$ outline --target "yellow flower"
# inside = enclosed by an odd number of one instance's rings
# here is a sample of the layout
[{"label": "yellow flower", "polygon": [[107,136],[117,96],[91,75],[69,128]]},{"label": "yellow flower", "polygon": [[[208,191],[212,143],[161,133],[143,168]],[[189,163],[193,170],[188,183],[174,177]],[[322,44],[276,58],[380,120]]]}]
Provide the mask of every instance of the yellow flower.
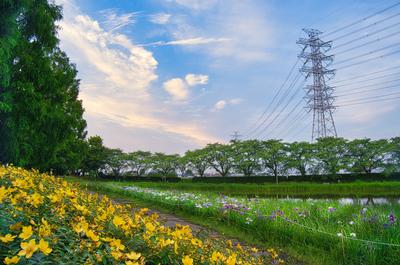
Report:
[{"label": "yellow flower", "polygon": [[276,249],[270,248],[266,250],[270,253],[270,254],[273,259],[276,259],[278,256],[277,252],[274,250]]},{"label": "yellow flower", "polygon": [[17,256],[13,256],[12,258],[6,257],[4,260],[4,264],[8,265],[11,264],[17,264],[19,262],[20,258]]},{"label": "yellow flower", "polygon": [[183,265],[193,265],[193,259],[191,258],[187,255],[183,258],[182,257],[182,261]]},{"label": "yellow flower", "polygon": [[32,226],[23,226],[22,229],[22,233],[20,233],[19,238],[23,238],[21,239],[26,240],[28,239],[32,236],[33,232],[32,230]]},{"label": "yellow flower", "polygon": [[128,265],[139,265],[139,263],[135,261],[136,262],[129,261],[125,261],[125,264]]},{"label": "yellow flower", "polygon": [[3,186],[1,186],[0,189],[0,203],[2,202],[4,198],[6,198],[7,193],[7,189]]},{"label": "yellow flower", "polygon": [[12,234],[7,234],[7,235],[0,237],[0,240],[4,243],[12,242],[16,236],[10,235]]},{"label": "yellow flower", "polygon": [[115,260],[117,260],[121,259],[121,258],[123,255],[124,254],[119,251],[112,251],[111,254]]},{"label": "yellow flower", "polygon": [[150,233],[151,233],[155,231],[155,226],[151,223],[147,223],[145,224],[146,230]]},{"label": "yellow flower", "polygon": [[113,224],[117,227],[121,226],[125,224],[125,222],[123,218],[117,215],[115,216],[114,216],[113,220]]},{"label": "yellow flower", "polygon": [[211,258],[210,258],[212,262],[216,263],[220,261],[223,261],[225,258],[225,256],[219,252],[218,251],[214,251],[212,254]]},{"label": "yellow flower", "polygon": [[32,239],[28,242],[21,242],[21,244],[20,245],[22,250],[17,254],[20,256],[25,256],[28,260],[31,256],[32,258],[33,253],[37,251],[38,249],[38,245],[36,245],[35,240],[36,239]]},{"label": "yellow flower", "polygon": [[237,254],[234,253],[232,254],[228,257],[226,261],[226,265],[234,265],[236,264],[236,260]]},{"label": "yellow flower", "polygon": [[121,240],[119,239],[113,239],[113,240],[110,244],[111,247],[115,247],[115,248],[123,251],[125,248],[125,247],[122,243],[121,245]]},{"label": "yellow flower", "polygon": [[92,230],[88,230],[86,233],[86,236],[95,242],[99,241],[100,237],[99,239],[99,236],[95,235],[93,231]]},{"label": "yellow flower", "polygon": [[139,259],[141,256],[141,254],[139,253],[137,253],[133,251],[131,252],[126,254],[126,257],[131,260],[135,260],[135,261]]},{"label": "yellow flower", "polygon": [[52,250],[49,246],[48,242],[44,241],[46,240],[41,239],[38,245],[39,248],[41,252],[45,255],[51,254]]}]

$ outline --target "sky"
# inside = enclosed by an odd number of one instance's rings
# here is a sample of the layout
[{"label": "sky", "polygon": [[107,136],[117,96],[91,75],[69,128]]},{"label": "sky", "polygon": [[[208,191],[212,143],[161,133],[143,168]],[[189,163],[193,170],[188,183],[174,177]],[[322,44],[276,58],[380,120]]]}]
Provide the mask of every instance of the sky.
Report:
[{"label": "sky", "polygon": [[[235,130],[245,139],[256,138],[261,139],[276,138],[288,141],[311,140],[312,111],[307,113],[304,86],[311,83],[311,77],[303,83],[303,76],[298,76],[298,83],[293,82],[303,62],[297,56],[303,48],[295,42],[302,37],[307,37],[302,28],[312,28],[322,31],[321,40],[332,41],[332,50],[326,53],[336,55],[328,69],[337,69],[335,77],[326,82],[334,87],[336,109],[333,114],[338,136],[349,138],[388,138],[400,135],[400,100],[377,100],[398,97],[399,74],[400,58],[400,35],[395,23],[400,23],[400,5],[365,20],[360,20],[397,2],[389,0],[344,0],[332,1],[310,0],[240,0],[118,0],[56,0],[63,8],[64,19],[59,22],[60,45],[78,69],[78,76],[81,81],[80,92],[88,125],[88,135],[100,135],[107,146],[127,151],[142,150],[172,153],[182,153],[189,149],[200,148],[208,143],[229,141]],[[349,65],[376,56],[383,56],[371,62]],[[280,90],[292,66],[294,70],[284,87]],[[357,21],[356,25],[334,32],[338,29]],[[292,81],[294,90],[285,91]],[[357,38],[361,40],[347,43]],[[281,93],[273,100],[279,90]]]}]

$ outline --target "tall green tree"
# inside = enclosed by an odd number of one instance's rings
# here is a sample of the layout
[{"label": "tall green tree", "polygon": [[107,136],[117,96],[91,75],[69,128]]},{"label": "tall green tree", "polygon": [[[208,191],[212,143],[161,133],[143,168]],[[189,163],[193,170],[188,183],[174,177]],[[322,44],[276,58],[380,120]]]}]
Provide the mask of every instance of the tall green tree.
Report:
[{"label": "tall green tree", "polygon": [[288,155],[288,166],[289,168],[297,170],[301,175],[301,176],[305,176],[307,173],[308,169],[312,168],[315,161],[314,157],[313,146],[311,143],[307,142],[294,142],[289,144],[288,143],[288,148],[289,152]]},{"label": "tall green tree", "polygon": [[151,168],[152,156],[151,152],[143,151],[137,151],[129,153],[128,153],[126,157],[126,162],[128,170],[131,173],[135,176],[141,176],[145,175],[147,171]]},{"label": "tall green tree", "polygon": [[273,140],[262,141],[263,149],[261,153],[261,157],[264,167],[271,171],[274,177],[277,184],[279,183],[279,175],[283,174],[287,168],[288,158],[288,154],[286,146],[280,140],[276,140],[272,139]]},{"label": "tall green tree", "polygon": [[359,173],[370,173],[374,170],[381,169],[385,167],[386,162],[390,149],[390,143],[385,139],[373,141],[373,140],[367,138],[365,139],[356,139],[348,143],[348,162],[347,167],[350,172]]},{"label": "tall green tree", "polygon": [[198,150],[188,151],[185,153],[185,157],[188,163],[189,168],[190,168],[194,171],[196,175],[200,177],[204,177],[204,175],[209,166],[207,155],[207,150],[203,149],[196,149]]},{"label": "tall green tree", "polygon": [[82,166],[81,167],[84,174],[88,174],[92,176],[97,177],[101,170],[104,166],[106,162],[107,156],[107,148],[103,144],[103,139],[99,136],[92,136],[87,139],[86,144],[85,152],[82,154],[83,158]]},{"label": "tall green tree", "polygon": [[316,150],[315,156],[319,162],[319,166],[324,173],[333,175],[337,174],[340,170],[345,169],[347,164],[348,149],[347,140],[341,138],[329,137],[324,138],[319,138],[315,146]]},{"label": "tall green tree", "polygon": [[260,157],[262,149],[262,143],[257,140],[249,140],[245,141],[237,141],[232,143],[233,151],[233,157],[236,170],[242,173],[246,176],[254,175],[255,172],[261,169],[262,165],[261,164],[261,159]]},{"label": "tall green tree", "polygon": [[219,174],[223,177],[228,175],[233,168],[234,167],[233,152],[232,145],[229,144],[227,145],[216,143],[212,144],[208,144],[204,149],[207,154],[207,160],[210,166]]},{"label": "tall green tree", "polygon": [[17,26],[16,43],[10,55],[11,63],[9,84],[1,89],[0,105],[3,106],[0,118],[2,137],[0,145],[3,151],[2,162],[10,162],[20,166],[37,168],[42,171],[52,170],[59,174],[78,169],[82,159],[80,155],[83,151],[86,123],[82,116],[83,112],[82,103],[78,100],[79,82],[75,66],[69,62],[68,56],[58,48],[57,27],[56,22],[62,18],[60,7],[47,0],[33,0],[29,1],[23,1],[14,19]]},{"label": "tall green tree", "polygon": [[176,168],[179,157],[179,155],[169,155],[162,153],[155,153],[152,157],[152,161],[153,161],[152,165],[152,169],[157,172],[157,173],[162,174],[162,178],[165,180],[168,176],[175,175],[176,173]]}]

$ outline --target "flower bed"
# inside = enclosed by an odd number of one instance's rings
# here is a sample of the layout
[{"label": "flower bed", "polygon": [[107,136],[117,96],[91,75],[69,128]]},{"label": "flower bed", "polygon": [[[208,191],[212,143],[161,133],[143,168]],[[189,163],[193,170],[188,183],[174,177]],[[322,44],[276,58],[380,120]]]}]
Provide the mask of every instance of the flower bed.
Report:
[{"label": "flower bed", "polygon": [[267,251],[259,251],[255,248],[251,251],[244,249],[239,245],[235,246],[228,242],[193,237],[189,226],[178,226],[173,229],[164,226],[158,221],[156,213],[149,215],[146,208],[134,212],[129,207],[115,204],[105,196],[100,198],[95,194],[91,194],[59,178],[10,166],[0,168],[0,258],[6,264],[166,264],[276,264],[280,262],[274,250]]},{"label": "flower bed", "polygon": [[222,222],[239,227],[244,230],[256,234],[261,240],[270,241],[279,241],[282,245],[290,244],[306,248],[317,248],[328,253],[345,264],[376,264],[377,260],[383,264],[398,264],[398,258],[400,254],[400,223],[398,219],[400,205],[398,201],[384,205],[373,205],[367,206],[347,204],[337,200],[270,199],[221,196],[214,193],[192,193],[170,190],[161,190],[131,186],[126,186],[121,188],[138,198],[174,208],[178,208],[194,215],[206,217],[213,217]]}]

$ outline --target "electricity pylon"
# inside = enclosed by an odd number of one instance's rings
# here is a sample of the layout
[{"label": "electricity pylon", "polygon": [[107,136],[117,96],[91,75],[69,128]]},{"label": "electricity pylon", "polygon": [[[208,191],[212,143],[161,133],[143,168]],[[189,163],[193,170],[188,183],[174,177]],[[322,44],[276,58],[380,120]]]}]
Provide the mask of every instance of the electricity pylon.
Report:
[{"label": "electricity pylon", "polygon": [[333,55],[326,55],[332,45],[332,41],[322,41],[319,37],[323,32],[313,29],[302,29],[309,36],[306,38],[301,38],[296,42],[304,48],[298,57],[305,61],[299,71],[305,75],[306,79],[311,76],[313,77],[313,84],[305,87],[306,93],[305,100],[306,98],[308,111],[313,111],[312,141],[316,139],[330,136],[337,137],[337,133],[332,113],[335,109],[334,103],[333,88],[327,85],[326,81],[332,78],[335,74],[335,70],[326,68],[333,62]]}]

